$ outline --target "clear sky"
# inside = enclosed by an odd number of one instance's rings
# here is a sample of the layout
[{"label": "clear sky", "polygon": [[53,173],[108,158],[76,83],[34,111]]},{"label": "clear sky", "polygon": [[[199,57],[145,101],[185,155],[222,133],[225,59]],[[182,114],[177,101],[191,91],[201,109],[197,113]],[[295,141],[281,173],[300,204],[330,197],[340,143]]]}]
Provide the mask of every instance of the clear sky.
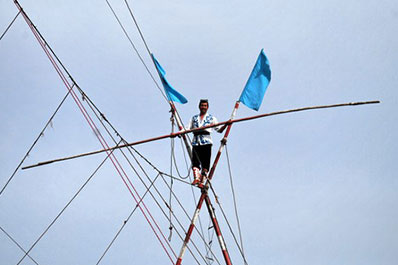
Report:
[{"label": "clear sky", "polygon": [[[255,1],[161,1],[129,1],[150,49],[166,71],[169,82],[189,100],[188,104],[176,106],[185,123],[197,112],[199,98],[209,98],[211,111],[220,121],[228,119],[251,71],[259,52],[263,47],[271,64],[272,80],[258,113],[241,105],[237,118],[274,111],[308,106],[358,101],[380,100],[382,104],[321,110],[277,116],[233,125],[227,147],[230,159],[245,252],[248,264],[394,265],[398,259],[397,105],[398,101],[398,2],[393,0],[333,1]],[[69,1],[21,0],[21,4],[80,86],[125,139],[130,142],[169,133],[171,129],[169,107],[121,30],[105,1]],[[21,15],[0,42],[0,169],[0,184],[2,188],[67,91]],[[95,264],[136,204],[111,163],[108,160],[30,253],[38,264]],[[103,154],[18,172],[0,197],[0,224],[23,248],[28,249],[67,203],[106,156]],[[68,98],[23,165],[102,148],[72,99]],[[100,264],[172,264],[141,213],[137,210]],[[238,236],[225,152],[214,177],[213,185],[234,232]],[[170,139],[137,146],[138,151],[164,172],[170,172]],[[156,73],[122,0],[110,0],[151,72]],[[0,264],[16,264],[24,253],[0,230]],[[194,209],[191,186],[174,180],[173,190],[191,217]],[[219,207],[214,205],[234,264],[244,264]],[[11,0],[0,0],[0,35],[16,15],[17,9]],[[143,199],[165,236],[169,236],[169,223],[149,194]],[[140,194],[146,190],[118,151],[117,155]],[[180,139],[176,139],[175,154],[181,175],[187,175]],[[186,230],[190,222],[174,198],[171,204],[179,221]],[[209,221],[207,210],[203,207],[200,217],[206,240]],[[154,183],[168,202],[170,192],[161,178]],[[177,255],[182,243],[174,230],[170,244]],[[157,173],[144,160],[139,160],[152,180]],[[212,250],[223,265],[220,249],[214,236]],[[204,254],[204,245],[195,231],[193,239]],[[182,264],[197,264],[188,251]],[[221,136],[214,133],[214,154]],[[27,258],[20,264],[35,264]],[[172,223],[183,233],[174,217]],[[160,199],[162,209],[169,213]],[[174,167],[171,174],[178,176]]]}]

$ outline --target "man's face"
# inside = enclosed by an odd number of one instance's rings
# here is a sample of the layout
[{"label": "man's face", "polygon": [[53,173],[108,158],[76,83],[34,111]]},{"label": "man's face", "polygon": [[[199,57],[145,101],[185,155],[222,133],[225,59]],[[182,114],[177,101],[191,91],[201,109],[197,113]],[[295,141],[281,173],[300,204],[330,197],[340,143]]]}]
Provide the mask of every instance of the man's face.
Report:
[{"label": "man's face", "polygon": [[207,114],[206,113],[208,109],[208,103],[206,102],[202,102],[202,104],[201,102],[199,106],[200,112],[201,115]]}]

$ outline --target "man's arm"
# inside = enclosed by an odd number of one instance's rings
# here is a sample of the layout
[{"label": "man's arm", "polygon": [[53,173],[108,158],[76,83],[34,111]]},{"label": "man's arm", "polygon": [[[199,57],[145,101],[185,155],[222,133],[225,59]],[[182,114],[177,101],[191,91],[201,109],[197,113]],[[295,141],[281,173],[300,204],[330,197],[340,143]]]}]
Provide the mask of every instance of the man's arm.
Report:
[{"label": "man's arm", "polygon": [[194,128],[192,128],[193,126],[193,118],[191,118],[189,122],[188,127],[185,129],[189,130]]},{"label": "man's arm", "polygon": [[[227,126],[231,124],[230,120],[232,119],[228,120],[226,124],[224,124],[221,128],[220,126],[216,127],[215,126],[215,130],[219,133],[223,133],[223,132],[226,128]],[[218,120],[214,117],[213,117],[214,119],[213,120],[214,124],[218,123]]]},{"label": "man's arm", "polygon": [[226,128],[227,126],[231,124],[230,120],[232,119],[228,120],[226,124],[225,124],[220,128],[217,130],[217,132],[222,133],[223,133],[223,132]]}]

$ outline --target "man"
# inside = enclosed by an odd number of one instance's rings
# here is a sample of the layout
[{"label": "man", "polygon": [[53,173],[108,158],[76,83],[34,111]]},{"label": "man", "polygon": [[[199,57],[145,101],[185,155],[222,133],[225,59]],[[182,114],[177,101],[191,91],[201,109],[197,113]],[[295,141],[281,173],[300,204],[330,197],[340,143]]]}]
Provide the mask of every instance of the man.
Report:
[{"label": "man", "polygon": [[[194,180],[192,185],[201,185],[204,181],[206,176],[209,171],[211,155],[211,150],[213,142],[210,135],[213,128],[209,128],[195,132],[192,142],[193,149],[192,156],[192,167],[194,175]],[[217,119],[212,115],[207,113],[209,106],[208,99],[201,99],[199,103],[199,107],[200,113],[192,117],[189,124],[188,129],[193,129],[211,125],[218,123]],[[222,133],[226,127],[226,124],[220,128],[220,126],[214,128],[217,132]]]}]

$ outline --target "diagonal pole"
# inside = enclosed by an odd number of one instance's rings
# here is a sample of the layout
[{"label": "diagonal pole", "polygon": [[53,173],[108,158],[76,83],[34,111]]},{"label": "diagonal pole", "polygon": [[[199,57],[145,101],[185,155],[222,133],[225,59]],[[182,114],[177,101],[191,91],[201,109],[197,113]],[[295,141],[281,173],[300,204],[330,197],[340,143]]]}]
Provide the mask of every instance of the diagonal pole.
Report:
[{"label": "diagonal pole", "polygon": [[221,230],[219,225],[215,214],[215,210],[213,206],[207,193],[206,194],[205,199],[206,205],[208,209],[209,214],[218,239],[222,252],[224,258],[227,265],[232,265],[232,263],[228,252],[226,246],[225,241],[222,235]]},{"label": "diagonal pole", "polygon": [[195,224],[199,216],[199,213],[204,201],[206,196],[207,196],[206,193],[205,189],[202,189],[202,193],[201,197],[200,197],[196,208],[189,227],[184,240],[183,245],[180,251],[178,258],[176,262],[176,265],[180,265],[184,256],[185,252],[187,248],[187,245],[189,241],[193,231],[195,227]]},{"label": "diagonal pole", "polygon": [[[208,179],[211,180],[213,176],[219,160],[222,152],[226,144],[232,125],[232,123],[227,126],[226,131],[222,140],[221,139],[221,144],[218,151],[209,174]],[[239,102],[238,100],[235,104],[235,106],[233,112],[232,112],[230,120],[233,120],[239,107]]]}]

